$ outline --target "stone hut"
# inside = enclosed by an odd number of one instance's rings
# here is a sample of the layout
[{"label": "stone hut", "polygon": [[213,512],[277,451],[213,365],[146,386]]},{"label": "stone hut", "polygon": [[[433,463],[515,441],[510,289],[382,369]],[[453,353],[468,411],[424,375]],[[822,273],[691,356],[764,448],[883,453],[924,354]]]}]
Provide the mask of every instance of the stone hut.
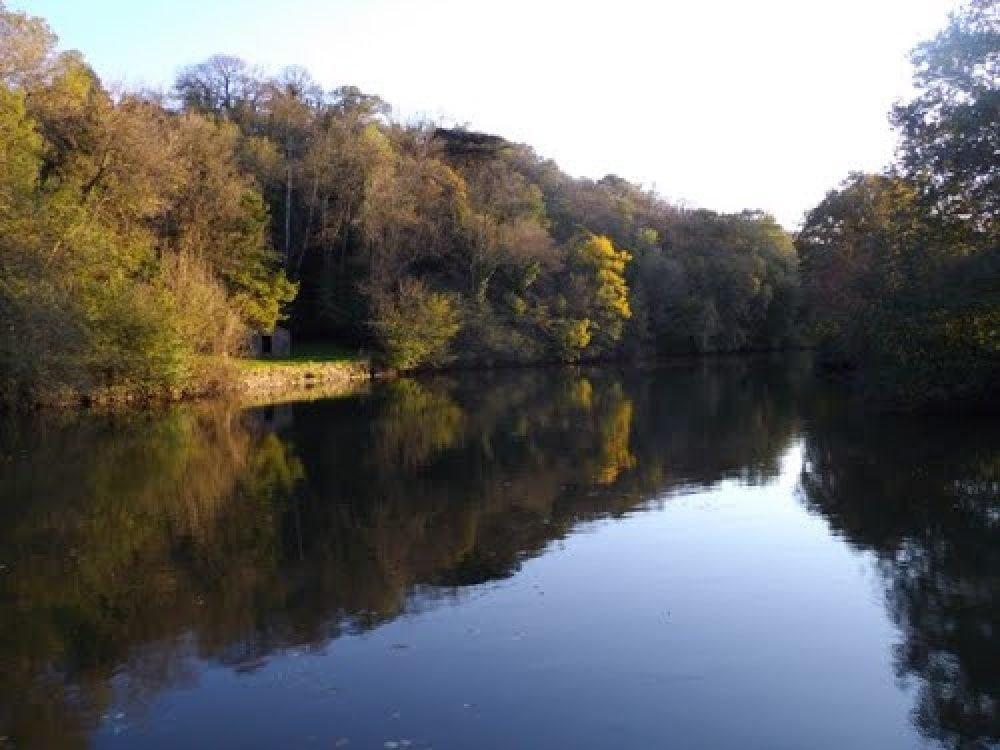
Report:
[{"label": "stone hut", "polygon": [[287,329],[276,327],[271,333],[257,332],[251,334],[249,344],[251,356],[261,358],[273,358],[288,357],[290,353],[290,334]]}]

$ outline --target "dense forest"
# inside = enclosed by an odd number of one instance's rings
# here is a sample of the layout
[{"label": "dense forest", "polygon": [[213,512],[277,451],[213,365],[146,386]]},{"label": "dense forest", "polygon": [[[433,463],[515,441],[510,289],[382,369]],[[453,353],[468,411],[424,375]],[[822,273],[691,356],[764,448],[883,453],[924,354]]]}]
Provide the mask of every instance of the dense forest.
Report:
[{"label": "dense forest", "polygon": [[862,368],[868,391],[902,404],[969,404],[997,398],[1000,385],[1000,234],[996,220],[1000,205],[1000,1],[973,0],[952,16],[948,27],[914,51],[916,97],[908,103],[897,105],[890,115],[901,136],[897,162],[881,174],[854,174],[808,214],[798,238],[804,301],[821,360],[833,367]]},{"label": "dense forest", "polygon": [[988,392],[1000,349],[1000,279],[995,220],[998,184],[998,22],[996,0],[973,0],[940,36],[916,50],[918,97],[892,114],[903,138],[899,163],[884,175],[857,175],[810,213],[797,239],[760,210],[731,214],[684,209],[621,177],[573,178],[526,146],[491,135],[393,120],[388,103],[349,85],[326,90],[297,66],[272,75],[224,54],[182,69],[167,93],[108,90],[77,52],[60,52],[45,21],[0,8],[0,317],[0,381],[7,396],[27,400],[112,394],[176,393],[226,381],[229,357],[245,353],[249,334],[287,325],[296,341],[324,341],[367,354],[387,368],[652,358],[668,354],[760,350],[818,343],[824,362],[872,373],[870,384],[894,387],[907,398],[952,396],[958,367],[963,398]]}]

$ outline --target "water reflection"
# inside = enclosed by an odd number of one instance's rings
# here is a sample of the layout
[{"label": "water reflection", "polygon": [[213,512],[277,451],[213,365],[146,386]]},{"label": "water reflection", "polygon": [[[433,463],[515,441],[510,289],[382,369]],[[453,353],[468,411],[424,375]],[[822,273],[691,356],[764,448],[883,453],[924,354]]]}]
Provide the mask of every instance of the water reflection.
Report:
[{"label": "water reflection", "polygon": [[1000,516],[1000,429],[988,420],[951,420],[874,419],[840,411],[837,404],[816,400],[816,421],[808,433],[802,488],[808,506],[828,519],[832,528],[860,549],[873,550],[884,585],[886,607],[901,636],[893,655],[899,679],[916,683],[919,695],[913,719],[923,734],[947,747],[990,747],[1000,742]]},{"label": "water reflection", "polygon": [[985,450],[998,442],[985,435],[928,436],[926,444],[837,421],[808,393],[805,367],[735,360],[628,375],[606,370],[553,370],[391,382],[364,396],[243,411],[226,405],[178,409],[151,417],[8,421],[0,434],[0,564],[0,664],[0,732],[16,747],[85,747],[92,730],[122,704],[138,710],[160,691],[195,680],[187,666],[193,656],[251,673],[284,648],[320,648],[344,633],[363,631],[407,612],[460,596],[467,585],[505,578],[584,521],[628,514],[673,492],[711,486],[726,478],[759,485],[779,476],[782,455],[801,433],[802,403],[811,403],[802,489],[806,502],[854,544],[876,551],[887,585],[889,609],[903,636],[897,659],[899,674],[922,682],[916,720],[924,733],[950,744],[997,738],[996,590],[998,453]]}]

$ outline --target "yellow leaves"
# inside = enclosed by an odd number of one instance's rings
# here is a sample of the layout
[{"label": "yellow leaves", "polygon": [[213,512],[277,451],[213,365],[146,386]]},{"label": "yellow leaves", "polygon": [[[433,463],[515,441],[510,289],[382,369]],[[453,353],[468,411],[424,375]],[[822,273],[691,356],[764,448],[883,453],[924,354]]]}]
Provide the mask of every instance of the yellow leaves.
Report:
[{"label": "yellow leaves", "polygon": [[616,249],[608,237],[587,234],[570,252],[571,267],[567,295],[559,295],[554,299],[553,310],[560,316],[550,328],[557,350],[565,361],[575,361],[596,340],[603,348],[621,339],[624,328],[623,322],[632,316],[629,300],[629,292],[624,273],[631,256],[627,251]]},{"label": "yellow leaves", "polygon": [[622,332],[622,321],[630,318],[632,314],[628,297],[628,288],[624,275],[625,269],[632,256],[627,251],[616,249],[608,237],[595,235],[590,235],[576,247],[575,256],[578,265],[592,273],[591,277],[585,280],[585,286],[589,289],[592,296],[589,304],[597,313],[599,327],[610,341],[618,340]]},{"label": "yellow leaves", "polygon": [[624,319],[629,319],[632,314],[627,295],[627,290],[623,283],[620,285],[603,285],[598,288],[596,293],[596,297],[601,309],[605,312]]},{"label": "yellow leaves", "polygon": [[603,268],[597,271],[596,277],[599,283],[603,286],[612,286],[623,285],[625,281],[621,278],[620,274],[612,270],[605,268]]},{"label": "yellow leaves", "polygon": [[587,348],[591,342],[593,329],[595,324],[590,320],[585,318],[579,319],[569,318],[555,321],[552,326],[555,342],[563,361],[574,361],[578,359],[581,352]]},{"label": "yellow leaves", "polygon": [[620,275],[624,273],[626,265],[632,256],[626,251],[615,249],[610,239],[602,235],[591,235],[577,247],[577,253],[581,264],[597,270],[608,270]]}]

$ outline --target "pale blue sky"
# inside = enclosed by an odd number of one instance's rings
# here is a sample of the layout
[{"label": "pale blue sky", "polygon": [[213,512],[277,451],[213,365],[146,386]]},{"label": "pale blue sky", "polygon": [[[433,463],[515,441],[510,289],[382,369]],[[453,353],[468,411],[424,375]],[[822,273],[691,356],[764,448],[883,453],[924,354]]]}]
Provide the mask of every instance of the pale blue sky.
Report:
[{"label": "pale blue sky", "polygon": [[388,99],[402,120],[421,115],[462,123],[531,144],[574,174],[598,177],[611,172],[656,188],[668,198],[723,211],[763,207],[791,228],[832,187],[853,169],[878,169],[891,158],[896,139],[885,118],[892,102],[909,93],[908,49],[943,26],[956,0],[690,0],[621,0],[598,2],[583,0],[241,0],[8,0],[9,7],[45,17],[67,47],[80,49],[107,82],[159,86],[168,85],[179,67],[222,51],[275,70],[286,64],[304,64],[325,87],[350,83]]}]

